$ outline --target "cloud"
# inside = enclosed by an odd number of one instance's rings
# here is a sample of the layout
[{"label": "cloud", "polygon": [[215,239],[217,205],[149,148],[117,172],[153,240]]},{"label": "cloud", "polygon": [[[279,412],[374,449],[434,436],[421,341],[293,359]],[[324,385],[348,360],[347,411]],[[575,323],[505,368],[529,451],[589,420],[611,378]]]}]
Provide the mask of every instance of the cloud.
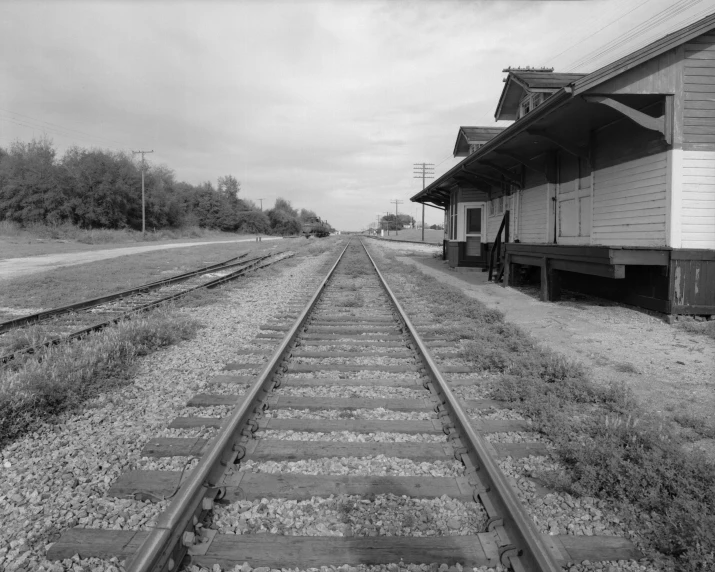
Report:
[{"label": "cloud", "polygon": [[[3,80],[0,84],[0,145],[47,133],[61,150],[70,145],[155,149],[151,159],[174,168],[178,179],[198,183],[231,173],[242,182],[242,194],[249,199],[264,198],[264,207],[280,195],[299,207],[310,208],[339,228],[352,229],[372,223],[376,211],[391,209],[390,199],[406,200],[421,188],[421,181],[412,178],[413,162],[434,162],[438,175],[456,163],[451,154],[459,125],[493,124],[493,113],[501,88],[502,68],[511,65],[548,65],[551,57],[586,35],[585,31],[607,23],[603,2],[259,2],[60,2],[0,3],[0,45]],[[442,213],[428,209],[428,222],[442,222]],[[571,51],[579,58],[590,43]],[[662,8],[668,0],[652,0]]]}]

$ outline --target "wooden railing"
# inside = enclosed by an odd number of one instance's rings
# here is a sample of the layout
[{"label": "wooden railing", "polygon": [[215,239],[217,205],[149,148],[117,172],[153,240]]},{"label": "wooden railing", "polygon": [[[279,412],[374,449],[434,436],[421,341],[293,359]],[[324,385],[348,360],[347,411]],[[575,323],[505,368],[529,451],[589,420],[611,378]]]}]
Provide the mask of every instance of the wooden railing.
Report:
[{"label": "wooden railing", "polygon": [[[489,271],[488,280],[492,282],[494,269],[496,271],[495,282],[501,282],[504,272],[504,264],[505,254],[504,256],[505,245],[508,241],[509,233],[509,218],[510,211],[506,210],[489,255]],[[502,241],[502,232],[505,238]],[[495,261],[496,254],[496,263]]]}]

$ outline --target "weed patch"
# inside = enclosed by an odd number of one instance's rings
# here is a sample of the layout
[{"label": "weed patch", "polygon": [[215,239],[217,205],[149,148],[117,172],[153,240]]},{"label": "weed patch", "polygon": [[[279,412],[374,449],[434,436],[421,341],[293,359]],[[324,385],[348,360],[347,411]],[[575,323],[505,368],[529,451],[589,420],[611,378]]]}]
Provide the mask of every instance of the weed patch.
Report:
[{"label": "weed patch", "polygon": [[139,357],[161,348],[193,337],[199,326],[198,322],[164,309],[153,312],[145,317],[124,322],[80,341],[71,342],[44,349],[35,354],[25,357],[0,371],[0,448],[46,421],[50,421],[60,413],[76,408],[87,399],[128,382],[130,365]]}]

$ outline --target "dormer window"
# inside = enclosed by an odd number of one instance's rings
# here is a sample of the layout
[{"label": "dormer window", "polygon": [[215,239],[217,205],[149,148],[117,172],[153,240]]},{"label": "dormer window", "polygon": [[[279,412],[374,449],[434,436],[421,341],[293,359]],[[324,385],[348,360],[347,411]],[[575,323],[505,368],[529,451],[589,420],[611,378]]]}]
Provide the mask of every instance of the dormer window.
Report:
[{"label": "dormer window", "polygon": [[483,143],[474,143],[469,145],[469,153],[470,155],[483,146]]},{"label": "dormer window", "polygon": [[527,95],[521,100],[519,110],[519,118],[523,117],[542,103],[544,99],[544,93],[527,93]]}]

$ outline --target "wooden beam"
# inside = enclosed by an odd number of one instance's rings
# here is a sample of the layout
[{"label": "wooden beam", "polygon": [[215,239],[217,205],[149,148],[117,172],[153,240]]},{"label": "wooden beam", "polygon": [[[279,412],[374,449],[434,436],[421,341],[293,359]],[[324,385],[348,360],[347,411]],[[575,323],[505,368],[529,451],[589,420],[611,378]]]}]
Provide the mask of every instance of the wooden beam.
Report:
[{"label": "wooden beam", "polygon": [[562,149],[571,154],[584,159],[590,160],[588,148],[582,147],[572,143],[552,134],[550,134],[543,130],[527,130],[527,134],[534,136],[541,137],[553,143]]},{"label": "wooden beam", "polygon": [[467,170],[465,166],[461,167],[462,172],[470,176],[475,178],[480,179],[492,185],[501,186],[502,182],[500,179],[495,178],[485,175],[477,173]]},{"label": "wooden beam", "polygon": [[539,164],[529,159],[524,158],[507,151],[496,150],[493,152],[510,158],[520,164],[531,170],[543,175],[546,176],[546,166],[542,164]]},{"label": "wooden beam", "polygon": [[672,125],[668,129],[666,125],[667,119],[673,115],[667,111],[670,101],[666,100],[666,112],[661,117],[653,117],[623,103],[606,96],[596,95],[583,95],[582,97],[586,102],[600,104],[610,107],[644,128],[660,132],[665,137],[667,144],[672,144]]},{"label": "wooden beam", "polygon": [[514,178],[514,174],[508,170],[489,161],[482,160],[480,163],[496,171],[505,177],[508,182],[517,186],[522,189],[523,186],[521,181]]}]

